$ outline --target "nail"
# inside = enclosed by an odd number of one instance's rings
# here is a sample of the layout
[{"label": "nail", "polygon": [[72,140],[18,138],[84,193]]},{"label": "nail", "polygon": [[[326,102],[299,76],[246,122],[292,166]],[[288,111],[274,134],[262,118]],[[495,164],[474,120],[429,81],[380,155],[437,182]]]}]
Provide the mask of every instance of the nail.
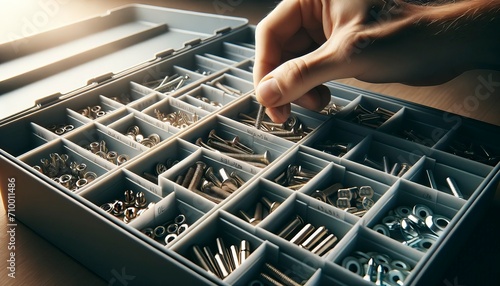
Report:
[{"label": "nail", "polygon": [[269,213],[271,213],[275,211],[280,205],[280,203],[278,202],[271,202],[268,198],[264,197],[262,197],[261,200],[266,206],[269,210]]},{"label": "nail", "polygon": [[260,130],[261,126],[265,113],[265,107],[262,105],[260,105],[257,114],[255,122],[255,128]]},{"label": "nail", "polygon": [[182,186],[186,188],[188,187],[193,177],[195,170],[195,169],[192,165],[188,170],[186,174],[182,183]]},{"label": "nail", "polygon": [[240,245],[239,258],[240,256],[239,262],[240,260],[240,264],[243,264],[246,260],[250,254],[250,244],[245,240],[241,240]]},{"label": "nail", "polygon": [[436,184],[432,170],[428,169],[426,169],[426,172],[430,187],[437,190],[437,184]]},{"label": "nail", "polygon": [[203,176],[203,173],[206,167],[206,164],[202,161],[197,161],[196,164],[196,168],[194,172],[193,176],[189,184],[188,189],[190,190],[197,189],[198,186]]},{"label": "nail", "polygon": [[463,198],[463,196],[461,192],[458,187],[457,183],[456,182],[453,178],[447,176],[446,181],[447,182],[449,187],[450,187],[451,191],[455,197],[464,199]]}]

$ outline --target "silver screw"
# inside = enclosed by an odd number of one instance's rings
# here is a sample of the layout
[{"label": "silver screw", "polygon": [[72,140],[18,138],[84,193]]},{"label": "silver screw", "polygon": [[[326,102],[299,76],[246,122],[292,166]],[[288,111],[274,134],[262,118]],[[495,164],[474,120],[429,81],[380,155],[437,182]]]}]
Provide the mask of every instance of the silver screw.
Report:
[{"label": "silver screw", "polygon": [[203,176],[203,173],[206,167],[206,164],[202,161],[197,161],[196,164],[196,168],[194,172],[193,176],[189,184],[188,189],[191,190],[196,189],[198,186]]},{"label": "silver screw", "polygon": [[300,284],[295,281],[285,274],[273,266],[268,263],[265,263],[265,267],[283,282],[284,284],[294,286],[300,286]]},{"label": "silver screw", "polygon": [[264,118],[266,108],[262,105],[260,105],[257,114],[255,122],[255,125],[254,125],[256,129],[260,129],[262,124],[262,122]]},{"label": "silver screw", "polygon": [[304,223],[303,219],[299,216],[297,215],[294,219],[281,230],[278,235],[279,236],[286,239],[292,232]]}]

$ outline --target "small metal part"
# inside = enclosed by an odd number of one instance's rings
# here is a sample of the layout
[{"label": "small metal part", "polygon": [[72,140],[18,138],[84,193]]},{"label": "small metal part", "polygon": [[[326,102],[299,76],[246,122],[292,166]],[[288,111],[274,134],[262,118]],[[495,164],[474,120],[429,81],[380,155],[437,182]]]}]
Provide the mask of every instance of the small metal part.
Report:
[{"label": "small metal part", "polygon": [[385,225],[390,229],[388,230],[395,230],[400,228],[400,220],[394,216],[387,216],[382,219],[382,223]]},{"label": "small metal part", "polygon": [[426,225],[432,232],[438,236],[442,235],[443,232],[450,222],[450,219],[446,217],[441,215],[433,214],[432,216],[428,216],[425,221]]},{"label": "small metal part", "polygon": [[183,187],[188,188],[189,185],[193,177],[195,171],[195,167],[191,166],[188,170],[184,177],[182,184]]},{"label": "small metal part", "polygon": [[358,193],[360,197],[364,197],[370,199],[372,199],[374,194],[374,191],[372,187],[370,186],[361,186],[360,188],[359,186],[359,191]]},{"label": "small metal part", "polygon": [[124,199],[123,201],[125,206],[128,207],[133,206],[135,203],[135,196],[133,191],[129,189],[124,192]]},{"label": "small metal part", "polygon": [[433,173],[431,169],[425,169],[426,173],[429,184],[429,186],[433,189],[437,190],[437,186]]},{"label": "small metal part", "polygon": [[215,174],[213,171],[213,169],[210,165],[207,169],[206,167],[205,176],[209,181],[210,181],[216,186],[220,188],[222,186],[222,182],[219,179]]},{"label": "small metal part", "polygon": [[262,105],[260,105],[257,114],[255,121],[255,125],[254,125],[256,129],[260,129],[262,124],[262,122],[264,118],[266,108]]},{"label": "small metal part", "polygon": [[177,231],[177,233],[175,234],[179,235],[186,231],[189,227],[189,225],[185,223],[180,225],[179,224]]},{"label": "small metal part", "polygon": [[368,265],[364,277],[363,275],[363,280],[371,282],[374,282],[374,278],[376,277],[375,272],[375,263],[373,258],[372,258],[368,261]]},{"label": "small metal part", "polygon": [[220,269],[210,248],[205,246],[203,249],[204,254],[211,268],[213,273],[215,273],[218,277],[222,279],[224,278],[222,275],[221,269]]},{"label": "small metal part", "polygon": [[217,239],[216,237],[216,242],[218,253],[223,259],[226,263],[228,267],[228,271],[231,272],[235,269],[234,263],[232,262],[232,258],[230,255],[228,250],[225,246],[224,242],[222,238],[218,237]]},{"label": "small metal part", "polygon": [[268,209],[270,214],[271,213],[274,212],[280,205],[280,203],[278,202],[271,202],[268,198],[264,197],[262,197],[261,200]]},{"label": "small metal part", "polygon": [[147,201],[144,192],[140,191],[136,193],[135,200],[135,207],[139,208],[143,208],[147,205]]},{"label": "small metal part", "polygon": [[398,177],[402,177],[410,168],[410,165],[406,163],[402,163],[401,166],[401,168],[397,175]]},{"label": "small metal part", "polygon": [[278,234],[278,236],[283,238],[286,239],[290,235],[299,227],[303,225],[304,223],[303,219],[298,215],[295,218],[283,228]]},{"label": "small metal part", "polygon": [[290,240],[290,242],[295,244],[300,245],[315,229],[316,228],[309,223],[308,223],[293,237]]},{"label": "small metal part", "polygon": [[115,216],[119,216],[123,214],[125,210],[125,207],[122,201],[115,201],[115,203],[113,205],[113,212],[112,212]]},{"label": "small metal part", "polygon": [[395,210],[395,215],[401,218],[405,218],[410,214],[412,213],[412,209],[410,207],[406,206],[398,206]]},{"label": "small metal part", "polygon": [[149,228],[145,228],[140,231],[145,234],[147,236],[153,239],[155,238],[155,236],[153,228],[147,227]]},{"label": "small metal part", "polygon": [[385,173],[390,173],[389,162],[389,158],[388,160],[387,156],[383,156],[382,158],[383,162],[383,169]]},{"label": "small metal part", "polygon": [[343,267],[352,272],[361,276],[363,276],[362,275],[364,271],[363,267],[358,259],[352,256],[346,256],[342,261],[342,267]]},{"label": "small metal part", "polygon": [[385,285],[384,278],[385,274],[384,269],[382,265],[378,265],[377,269],[377,273],[376,278],[375,285],[379,286],[383,286]]},{"label": "small metal part", "polygon": [[399,168],[400,170],[400,164],[397,162],[396,162],[391,169],[390,174],[396,176],[398,173]]},{"label": "small metal part", "polygon": [[320,256],[322,256],[324,255],[337,243],[338,239],[334,234],[329,234],[326,238],[322,240],[319,244],[312,249],[311,252]]},{"label": "small metal part", "polygon": [[262,203],[258,202],[257,201],[254,213],[254,218],[259,221],[261,221],[263,217],[263,212],[262,207],[263,209]]},{"label": "small metal part", "polygon": [[264,265],[266,269],[273,273],[275,277],[279,279],[280,281],[286,285],[296,286],[300,286],[301,285],[284,273],[279,270],[275,267],[268,263],[265,263]]},{"label": "small metal part", "polygon": [[173,224],[169,224],[166,228],[166,232],[170,234],[175,233],[177,233],[178,229],[178,224],[172,223]]},{"label": "small metal part", "polygon": [[245,220],[249,223],[255,226],[256,225],[261,221],[256,219],[257,218],[251,217],[242,210],[239,210],[240,215],[242,216],[244,220]]},{"label": "small metal part", "polygon": [[323,226],[320,226],[309,236],[300,244],[301,247],[307,250],[309,250],[313,248],[316,244],[328,234],[328,230]]},{"label": "small metal part", "polygon": [[199,247],[200,246],[194,245],[192,248],[192,250],[197,261],[199,266],[200,266],[208,272],[213,274],[215,275],[216,273],[211,268],[207,259],[204,255]]},{"label": "small metal part", "polygon": [[433,211],[427,206],[422,204],[416,204],[413,209],[412,213],[416,216],[422,220],[425,220],[427,216],[433,215]]},{"label": "small metal part", "polygon": [[250,246],[249,242],[245,240],[241,240],[240,244],[239,255],[239,263],[242,264],[244,263],[250,254]]},{"label": "small metal part", "polygon": [[164,226],[158,226],[153,229],[154,236],[155,238],[162,239],[167,234],[166,229]]},{"label": "small metal part", "polygon": [[111,214],[114,209],[114,205],[111,203],[106,203],[104,204],[103,204],[99,207],[102,209],[106,212]]},{"label": "small metal part", "polygon": [[235,245],[231,245],[229,249],[232,260],[233,261],[235,265],[235,269],[239,267],[240,265],[240,260],[238,247]]},{"label": "small metal part", "polygon": [[173,233],[166,235],[164,241],[166,245],[170,244],[171,242],[177,238],[177,234]]},{"label": "small metal part", "polygon": [[124,216],[123,221],[126,223],[128,223],[137,217],[137,209],[133,207],[127,207],[124,212]]},{"label": "small metal part", "polygon": [[193,176],[188,186],[189,191],[190,190],[197,189],[203,176],[203,173],[206,167],[206,164],[202,161],[197,161],[196,164],[196,168],[194,172]]},{"label": "small metal part", "polygon": [[174,222],[177,224],[181,225],[182,224],[186,221],[186,218],[184,214],[180,214],[178,215],[174,218]]},{"label": "small metal part", "polygon": [[281,283],[275,279],[268,275],[264,273],[260,273],[260,275],[265,281],[271,285],[276,286],[286,286],[286,284]]},{"label": "small metal part", "polygon": [[386,225],[382,224],[375,224],[372,229],[377,232],[382,234],[388,237],[390,237],[390,231],[388,227]]},{"label": "small metal part", "polygon": [[363,163],[368,166],[374,168],[378,170],[383,170],[383,166],[382,166],[378,163],[368,158],[368,154],[366,154],[363,159]]},{"label": "small metal part", "polygon": [[219,253],[218,253],[214,255],[214,256],[216,263],[221,271],[222,279],[228,276],[230,273],[229,267],[226,262]]},{"label": "small metal part", "polygon": [[402,234],[406,237],[411,237],[409,238],[417,237],[421,234],[420,233],[413,222],[410,219],[406,218],[402,218],[400,222]]},{"label": "small metal part", "polygon": [[463,196],[456,182],[453,178],[447,176],[446,181],[452,193],[455,197],[463,199]]}]

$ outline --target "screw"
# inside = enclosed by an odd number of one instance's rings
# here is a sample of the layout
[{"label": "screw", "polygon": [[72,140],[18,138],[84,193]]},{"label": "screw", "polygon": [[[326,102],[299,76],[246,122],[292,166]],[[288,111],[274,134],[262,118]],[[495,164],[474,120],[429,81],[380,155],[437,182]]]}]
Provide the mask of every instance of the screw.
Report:
[{"label": "screw", "polygon": [[300,286],[300,284],[296,282],[288,276],[273,266],[268,263],[264,263],[265,267],[284,283],[287,285],[296,286]]},{"label": "screw", "polygon": [[253,218],[251,217],[242,210],[239,210],[240,215],[249,223],[255,226],[256,225],[261,221],[259,220],[257,220],[254,216]]},{"label": "screw", "polygon": [[262,214],[263,216],[262,209],[262,203],[258,202],[257,202],[254,213],[254,217],[256,220],[261,221],[262,219]]},{"label": "screw", "polygon": [[226,198],[232,193],[216,186],[211,182],[205,180],[202,185],[202,191],[208,194],[209,193],[213,193],[219,197],[224,198]]},{"label": "screw", "polygon": [[270,164],[269,159],[269,153],[270,152],[266,151],[262,154],[249,154],[229,153],[224,153],[224,154],[233,158],[239,160],[250,162],[254,162],[261,163],[265,165],[269,165]]},{"label": "screw", "polygon": [[437,184],[436,184],[432,170],[428,169],[426,169],[426,172],[430,187],[433,189],[437,189]]},{"label": "screw", "polygon": [[195,143],[195,144],[199,146],[215,152],[219,152],[218,150],[208,145],[203,142],[202,138],[198,138]]},{"label": "screw", "polygon": [[305,248],[303,249],[309,250],[321,240],[324,236],[328,234],[328,230],[323,226],[320,226],[306,239],[300,244],[300,247]]},{"label": "screw", "polygon": [[125,198],[124,203],[126,207],[128,207],[134,205],[135,201],[135,199],[134,192],[131,190],[126,190],[124,193]]},{"label": "screw", "polygon": [[265,281],[274,286],[284,286],[286,285],[279,282],[273,278],[268,275],[264,273],[260,273],[261,276]]},{"label": "screw", "polygon": [[295,244],[300,245],[315,229],[316,228],[309,223],[308,222],[291,240],[290,238],[290,242]]},{"label": "screw", "polygon": [[238,184],[240,186],[246,183],[245,182],[235,171],[232,171],[229,176],[235,180]]},{"label": "screw", "polygon": [[382,166],[379,163],[375,162],[368,158],[368,154],[366,154],[363,159],[363,162],[364,164],[376,169],[381,170],[383,170]]},{"label": "screw", "polygon": [[411,166],[406,163],[402,163],[401,165],[401,169],[397,175],[399,177],[403,176],[410,167]]},{"label": "screw", "polygon": [[330,249],[337,243],[338,239],[334,234],[330,234],[316,246],[311,251],[311,252],[320,256],[322,256],[327,253],[328,253],[329,248]]},{"label": "screw", "polygon": [[263,118],[264,120],[265,110],[266,108],[262,105],[260,105],[257,114],[255,122],[255,125],[254,125],[256,129],[260,129],[262,124]]},{"label": "screw", "polygon": [[188,170],[186,174],[182,183],[182,186],[186,188],[188,187],[190,183],[193,178],[193,176],[195,172],[195,169],[192,165]]},{"label": "screw", "polygon": [[304,221],[303,220],[300,216],[297,215],[294,219],[281,230],[278,235],[279,236],[286,239],[290,234],[294,232],[299,226],[303,225]]},{"label": "screw", "polygon": [[146,206],[147,202],[144,193],[140,191],[140,192],[137,193],[135,199],[135,206],[138,208],[144,208]]},{"label": "screw", "polygon": [[189,191],[190,190],[196,189],[199,184],[203,176],[203,172],[206,167],[206,165],[205,163],[201,161],[197,161],[196,164],[196,168],[193,175],[192,179],[188,187]]},{"label": "screw", "polygon": [[237,154],[247,154],[246,152],[240,149],[230,145],[227,142],[225,143],[220,142],[210,138],[210,139],[207,140],[207,145],[211,147],[220,151]]},{"label": "screw", "polygon": [[214,185],[220,188],[222,185],[222,183],[219,179],[213,172],[213,168],[210,166],[206,169],[205,173],[205,177],[211,181]]}]

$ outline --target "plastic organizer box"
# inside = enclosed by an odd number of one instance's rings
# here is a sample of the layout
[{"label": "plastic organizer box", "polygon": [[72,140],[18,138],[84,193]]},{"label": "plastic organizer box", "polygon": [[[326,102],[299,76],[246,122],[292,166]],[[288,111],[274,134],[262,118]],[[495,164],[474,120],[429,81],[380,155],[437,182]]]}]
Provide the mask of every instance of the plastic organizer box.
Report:
[{"label": "plastic organizer box", "polygon": [[[267,118],[256,128],[255,120],[259,106],[253,95],[254,28],[243,19],[131,4],[99,17],[92,18],[24,39],[30,46],[17,42],[0,45],[2,56],[2,113],[11,113],[0,124],[0,180],[4,205],[8,198],[7,184],[15,178],[16,217],[107,281],[117,272],[127,274],[129,284],[242,285],[266,285],[271,281],[301,285],[421,285],[432,283],[445,265],[448,252],[457,250],[464,241],[464,235],[480,217],[483,207],[493,195],[499,178],[499,127],[332,82],[326,83],[331,92],[331,104],[322,112],[314,112],[292,105],[292,117],[283,125],[272,124]],[[12,45],[22,48],[14,52]]]}]

